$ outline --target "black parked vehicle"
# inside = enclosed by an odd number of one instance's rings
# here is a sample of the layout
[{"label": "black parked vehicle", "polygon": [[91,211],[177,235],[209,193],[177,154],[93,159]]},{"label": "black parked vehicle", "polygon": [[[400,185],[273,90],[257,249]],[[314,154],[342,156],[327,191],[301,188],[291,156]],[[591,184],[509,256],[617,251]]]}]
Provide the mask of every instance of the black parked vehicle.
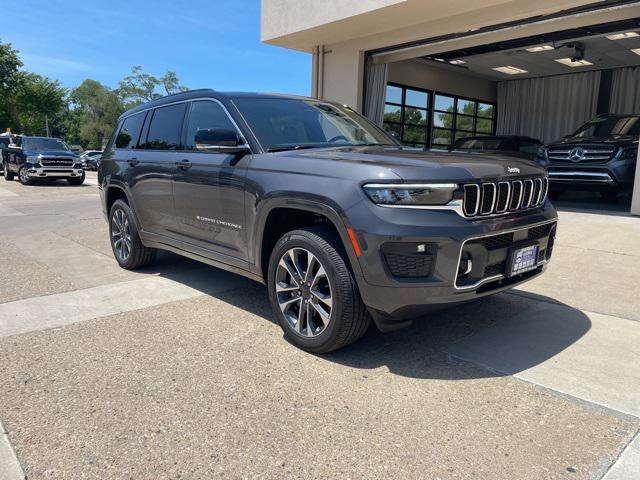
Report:
[{"label": "black parked vehicle", "polygon": [[85,169],[90,170],[97,171],[100,160],[103,152],[94,150],[88,150],[83,153],[80,158]]},{"label": "black parked vehicle", "polygon": [[616,115],[608,114],[599,116],[582,126],[574,133],[541,149],[540,162],[548,168],[551,188],[558,191],[566,189],[593,190],[600,191],[605,197],[614,198],[618,193],[632,191],[638,152],[638,140],[640,136],[640,115]]},{"label": "black parked vehicle", "polygon": [[522,136],[472,136],[459,139],[453,143],[449,149],[449,151],[479,153],[497,153],[505,155],[534,160],[542,143],[541,141],[530,137]]},{"label": "black parked vehicle", "polygon": [[5,179],[11,182],[16,174],[23,185],[29,185],[39,179],[66,179],[70,185],[79,185],[84,182],[85,174],[79,159],[74,153],[70,151],[61,139],[55,138],[18,135],[14,137],[13,142],[4,152],[4,159]]},{"label": "black parked vehicle", "polygon": [[381,330],[395,329],[439,306],[473,300],[505,290],[541,274],[551,256],[558,215],[546,198],[548,184],[545,170],[528,160],[470,159],[468,155],[405,149],[386,133],[347,107],[309,98],[203,90],[179,94],[154,101],[127,111],[120,119],[99,165],[98,178],[103,210],[107,218],[112,249],[119,266],[130,270],[151,263],[158,249],[169,250],[266,283],[273,311],[288,338],[296,345],[311,352],[326,352],[345,346],[362,336],[372,319]]}]

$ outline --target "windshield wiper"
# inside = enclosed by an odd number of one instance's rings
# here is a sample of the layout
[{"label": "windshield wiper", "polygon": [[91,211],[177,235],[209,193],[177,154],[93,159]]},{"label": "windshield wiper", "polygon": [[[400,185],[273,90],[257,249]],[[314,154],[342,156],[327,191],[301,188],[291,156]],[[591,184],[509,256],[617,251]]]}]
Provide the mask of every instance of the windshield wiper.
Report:
[{"label": "windshield wiper", "polygon": [[267,148],[267,152],[276,152],[292,150],[296,150],[316,148],[320,148],[325,147],[330,145],[328,144],[283,144],[277,145]]}]

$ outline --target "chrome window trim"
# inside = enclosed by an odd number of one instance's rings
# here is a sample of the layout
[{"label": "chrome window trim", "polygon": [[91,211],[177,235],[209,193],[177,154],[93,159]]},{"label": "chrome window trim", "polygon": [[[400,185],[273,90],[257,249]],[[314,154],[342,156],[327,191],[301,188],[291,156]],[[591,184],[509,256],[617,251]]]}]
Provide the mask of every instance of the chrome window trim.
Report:
[{"label": "chrome window trim", "polygon": [[523,199],[523,203],[522,204],[523,208],[530,208],[531,206],[532,199],[533,195],[534,183],[533,179],[525,179],[523,182],[523,196],[526,189],[527,182],[528,184],[529,182],[531,186],[529,194],[527,199]]},{"label": "chrome window trim", "polygon": [[[496,275],[482,279],[472,285],[468,285],[461,287],[457,285],[458,275],[459,270],[462,259],[462,254],[465,244],[470,241],[488,237],[512,233],[533,228],[540,226],[554,223],[557,224],[558,220],[556,217],[556,219],[540,222],[523,227],[498,231],[485,234],[477,235],[466,238],[461,244],[453,284],[455,290],[462,291],[471,290],[477,288],[483,284],[492,281],[505,278],[505,274]],[[546,259],[537,263],[536,268],[547,263]]]},{"label": "chrome window trim", "polygon": [[[225,106],[220,100],[210,97],[196,97],[162,104],[145,108],[125,116],[120,117],[118,122],[119,126],[126,119],[135,115],[148,112],[160,108],[181,104],[186,104],[198,101],[211,101],[218,104],[222,109],[235,128],[240,138],[243,142],[243,144],[233,148],[243,147],[248,149],[253,153],[250,145],[247,141],[242,131]],[[184,152],[197,153],[200,151],[192,151],[182,149],[184,150],[165,150],[171,152]],[[119,149],[114,146],[114,150],[141,150],[146,151],[149,149]],[[200,152],[201,153],[212,153],[210,152]],[[161,150],[152,150],[155,151],[163,151]]]}]

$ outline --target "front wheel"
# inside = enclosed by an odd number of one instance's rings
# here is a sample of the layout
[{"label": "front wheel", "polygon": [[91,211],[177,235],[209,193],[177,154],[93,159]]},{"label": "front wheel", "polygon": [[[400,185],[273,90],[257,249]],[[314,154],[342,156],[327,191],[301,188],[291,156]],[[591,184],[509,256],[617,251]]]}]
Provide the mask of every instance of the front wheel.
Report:
[{"label": "front wheel", "polygon": [[346,261],[347,257],[338,238],[328,228],[310,227],[289,232],[278,241],[271,255],[268,276],[268,288],[270,300],[274,313],[288,340],[301,349],[315,353],[325,353],[341,348],[354,342],[364,335],[370,323],[370,317],[361,299],[356,282]]},{"label": "front wheel", "polygon": [[5,162],[4,165],[4,177],[6,181],[13,181],[14,177],[14,173],[9,171],[7,162]]},{"label": "front wheel", "polygon": [[67,178],[67,182],[71,185],[75,186],[82,185],[85,180],[86,175],[85,175],[84,171],[80,177],[69,177]]},{"label": "front wheel", "polygon": [[26,166],[22,166],[24,167],[21,167],[18,174],[20,183],[27,186],[33,184],[33,179],[29,176],[28,169]]}]

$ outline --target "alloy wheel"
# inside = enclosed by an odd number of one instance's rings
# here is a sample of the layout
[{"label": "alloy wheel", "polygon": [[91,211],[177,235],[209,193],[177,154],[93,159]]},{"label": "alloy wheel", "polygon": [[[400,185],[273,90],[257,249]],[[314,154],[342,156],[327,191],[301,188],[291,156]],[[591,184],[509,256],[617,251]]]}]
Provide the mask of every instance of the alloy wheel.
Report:
[{"label": "alloy wheel", "polygon": [[128,219],[124,211],[120,209],[114,211],[111,222],[111,239],[114,250],[119,259],[123,262],[127,260],[131,252],[132,245],[130,228]]},{"label": "alloy wheel", "polygon": [[29,176],[28,172],[26,168],[22,168],[19,172],[20,180],[22,183],[27,183],[29,180]]},{"label": "alloy wheel", "polygon": [[316,337],[324,332],[331,320],[333,308],[332,289],[325,269],[318,258],[309,251],[303,248],[293,248],[286,251],[282,256],[278,264],[275,277],[275,287],[278,304],[285,318],[291,327],[297,334],[309,338]]}]

